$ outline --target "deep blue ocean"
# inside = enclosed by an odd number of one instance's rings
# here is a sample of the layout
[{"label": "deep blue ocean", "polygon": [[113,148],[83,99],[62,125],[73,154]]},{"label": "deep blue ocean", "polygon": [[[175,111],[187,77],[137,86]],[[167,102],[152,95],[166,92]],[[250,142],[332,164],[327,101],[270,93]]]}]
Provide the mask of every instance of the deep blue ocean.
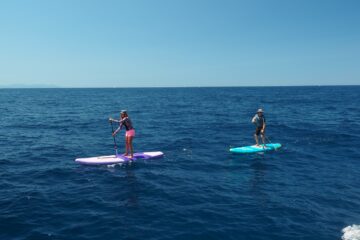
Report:
[{"label": "deep blue ocean", "polygon": [[[0,240],[52,240],[186,239],[218,240],[297,239],[342,239],[342,228],[360,223],[360,86],[328,87],[197,88],[65,89],[0,89]],[[75,158],[115,154],[108,117],[118,117],[121,109],[127,109],[136,130],[135,151],[164,151],[165,158],[134,162],[113,166],[83,166],[74,162]],[[252,145],[254,128],[251,119],[259,107],[264,109],[267,122],[267,136],[271,142],[284,145],[279,151],[262,154],[236,155],[229,152],[230,147]],[[117,139],[120,150],[124,147],[122,131]]]}]

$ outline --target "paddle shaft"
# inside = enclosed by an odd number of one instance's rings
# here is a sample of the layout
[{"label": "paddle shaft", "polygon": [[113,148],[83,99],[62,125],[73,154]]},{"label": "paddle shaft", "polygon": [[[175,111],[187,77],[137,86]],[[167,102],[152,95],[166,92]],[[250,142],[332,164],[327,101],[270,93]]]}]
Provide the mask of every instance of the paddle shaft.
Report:
[{"label": "paddle shaft", "polygon": [[[114,147],[116,154],[117,156],[117,147],[115,135],[114,137],[113,135]],[[113,126],[112,121],[110,121],[112,130],[112,135],[114,133],[114,129]]]},{"label": "paddle shaft", "polygon": [[[265,136],[266,139],[271,145],[272,143],[269,138]],[[275,148],[273,149],[276,151],[279,149]]]}]

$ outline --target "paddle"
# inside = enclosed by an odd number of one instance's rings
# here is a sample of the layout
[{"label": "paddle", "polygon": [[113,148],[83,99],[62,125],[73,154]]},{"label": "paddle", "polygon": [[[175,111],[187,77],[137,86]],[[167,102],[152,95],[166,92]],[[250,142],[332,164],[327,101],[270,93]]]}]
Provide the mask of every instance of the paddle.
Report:
[{"label": "paddle", "polygon": [[[115,154],[117,158],[118,154],[116,140],[115,136],[113,136],[114,144]],[[114,128],[113,127],[112,120],[110,120],[112,131],[112,135],[114,132]]]},{"label": "paddle", "polygon": [[260,136],[261,136],[261,139],[263,143],[263,149],[267,148],[266,147],[266,142],[267,138],[263,132]]},{"label": "paddle", "polygon": [[265,138],[271,145],[272,143],[269,138],[265,136]]},{"label": "paddle", "polygon": [[[271,145],[272,143],[269,138],[265,136],[265,138]],[[275,148],[273,149],[276,151],[279,149]],[[273,148],[273,147],[274,146],[270,147]]]}]

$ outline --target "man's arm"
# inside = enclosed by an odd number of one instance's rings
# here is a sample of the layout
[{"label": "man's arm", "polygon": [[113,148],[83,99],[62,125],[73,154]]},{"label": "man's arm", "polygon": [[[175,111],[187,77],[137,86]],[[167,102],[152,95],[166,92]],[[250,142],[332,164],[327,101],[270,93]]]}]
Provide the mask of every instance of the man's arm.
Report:
[{"label": "man's arm", "polygon": [[252,119],[252,123],[255,123],[256,121],[256,114]]}]

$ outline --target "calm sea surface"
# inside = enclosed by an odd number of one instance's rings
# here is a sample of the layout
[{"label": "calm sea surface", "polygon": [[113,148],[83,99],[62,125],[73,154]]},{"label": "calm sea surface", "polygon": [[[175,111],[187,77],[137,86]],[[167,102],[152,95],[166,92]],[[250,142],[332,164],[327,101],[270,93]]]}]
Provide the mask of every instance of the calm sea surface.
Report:
[{"label": "calm sea surface", "polygon": [[[39,240],[46,239],[107,240],[130,239],[222,239],[277,239],[341,239],[343,227],[360,224],[360,86],[342,87],[280,87],[258,88],[172,88],[138,89],[0,89],[0,239]],[[74,158],[113,154],[113,142],[108,117],[118,117],[120,109],[127,109],[135,127],[137,135],[134,141],[135,151],[164,151],[165,157],[161,159],[134,162],[120,165],[95,167],[82,166],[75,163]],[[267,134],[271,142],[284,144],[280,151],[263,154],[237,155],[229,153],[229,147],[249,145],[255,143],[252,136],[254,129],[251,119],[259,107],[264,108],[267,121]],[[122,131],[118,137],[119,148],[124,147]]]}]

